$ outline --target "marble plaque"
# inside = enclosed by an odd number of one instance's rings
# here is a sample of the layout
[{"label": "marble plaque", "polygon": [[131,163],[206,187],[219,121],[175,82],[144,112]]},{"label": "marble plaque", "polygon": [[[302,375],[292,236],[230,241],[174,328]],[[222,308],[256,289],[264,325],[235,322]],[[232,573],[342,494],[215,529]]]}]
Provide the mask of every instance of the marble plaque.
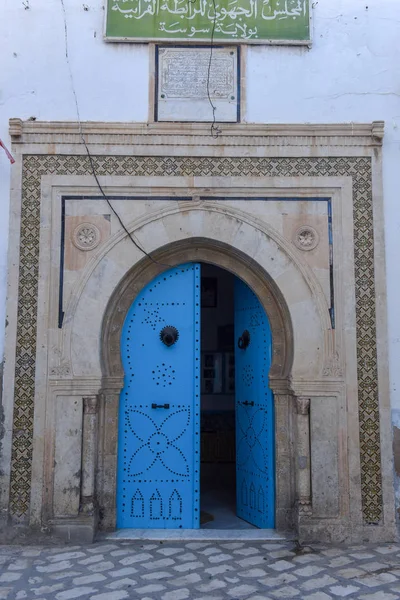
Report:
[{"label": "marble plaque", "polygon": [[213,122],[213,105],[215,109],[215,122],[239,122],[238,53],[238,48],[230,47],[213,47],[212,52],[210,47],[158,47],[156,55],[157,67],[156,104],[156,121]]}]

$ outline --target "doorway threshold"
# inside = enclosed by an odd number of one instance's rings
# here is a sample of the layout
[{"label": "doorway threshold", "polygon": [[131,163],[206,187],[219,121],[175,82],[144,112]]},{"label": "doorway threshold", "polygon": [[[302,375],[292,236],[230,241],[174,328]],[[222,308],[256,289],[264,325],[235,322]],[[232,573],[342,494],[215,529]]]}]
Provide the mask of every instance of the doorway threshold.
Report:
[{"label": "doorway threshold", "polygon": [[223,541],[227,540],[232,541],[263,541],[270,542],[293,541],[296,536],[290,532],[278,532],[273,529],[200,529],[121,529],[114,532],[110,532],[98,534],[97,540],[114,540],[127,541],[131,540],[184,541]]}]

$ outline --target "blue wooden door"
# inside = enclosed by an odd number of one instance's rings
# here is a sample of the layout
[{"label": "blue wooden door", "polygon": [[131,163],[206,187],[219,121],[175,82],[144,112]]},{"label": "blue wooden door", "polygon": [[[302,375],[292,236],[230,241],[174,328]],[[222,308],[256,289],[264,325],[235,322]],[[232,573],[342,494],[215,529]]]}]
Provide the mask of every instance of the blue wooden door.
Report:
[{"label": "blue wooden door", "polygon": [[199,528],[199,469],[200,343],[200,264],[185,264],[165,272],[152,281],[137,297],[126,316],[121,339],[121,352],[125,375],[125,384],[120,397],[117,481],[117,528]]},{"label": "blue wooden door", "polygon": [[236,277],[235,284],[235,377],[236,399],[236,464],[237,516],[261,528],[273,528],[275,519],[274,429],[274,419],[273,396],[268,384],[268,377],[271,364],[272,337],[267,316],[257,297],[244,282]]}]

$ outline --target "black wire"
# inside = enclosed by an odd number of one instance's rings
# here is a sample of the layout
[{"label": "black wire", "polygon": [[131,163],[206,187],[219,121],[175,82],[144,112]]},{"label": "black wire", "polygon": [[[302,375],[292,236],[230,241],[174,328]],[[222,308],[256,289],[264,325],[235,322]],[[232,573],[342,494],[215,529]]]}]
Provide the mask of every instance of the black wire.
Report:
[{"label": "black wire", "polygon": [[[213,119],[211,126],[211,136],[216,139],[222,132],[220,128],[216,124],[216,118],[215,113],[217,108],[214,104],[211,98],[210,91],[210,85],[211,69],[213,53],[214,43],[214,37],[216,25],[216,7],[215,0],[212,0],[214,12],[214,16],[211,35],[210,42],[210,55],[208,67],[207,80],[207,92],[208,100],[212,109],[212,113]],[[189,4],[194,4],[198,0],[187,0]]]},{"label": "black wire", "polygon": [[126,227],[117,211],[112,205],[109,199],[105,193],[99,181],[92,156],[90,152],[83,133],[79,107],[72,71],[69,59],[68,44],[68,30],[65,5],[64,0],[60,0],[63,12],[64,20],[65,55],[69,71],[71,86],[74,97],[79,129],[79,133],[81,141],[85,148],[96,184],[103,197],[114,214],[117,218],[121,226],[136,248],[140,251],[155,264],[168,267],[173,267],[174,265],[165,264],[156,260],[137,243],[130,232]]},{"label": "black wire", "polygon": [[212,111],[213,121],[211,125],[211,135],[214,139],[218,138],[221,133],[221,129],[216,125],[216,118],[215,114],[216,110],[216,107],[212,101],[210,93],[210,82],[212,59],[213,55],[214,41],[214,37],[216,25],[216,5],[215,0],[212,0],[213,4],[214,13],[214,17],[211,34],[210,43],[210,55],[208,67],[207,82],[207,92],[208,98]]},{"label": "black wire", "polygon": [[99,189],[103,197],[114,214],[117,218],[121,226],[137,249],[138,249],[144,254],[155,264],[162,266],[172,267],[174,265],[165,264],[160,262],[156,260],[139,245],[132,236],[132,235],[126,227],[123,222],[119,214],[116,210],[112,205],[109,199],[105,193],[99,181],[95,168],[94,164],[93,159],[83,135],[81,135],[82,143],[84,144],[90,164],[94,178]]},{"label": "black wire", "polygon": [[[104,191],[101,185],[97,175],[93,159],[85,139],[83,132],[78,101],[74,83],[72,71],[69,59],[68,44],[68,29],[65,5],[64,0],[60,0],[63,12],[64,22],[65,52],[66,59],[68,66],[72,90],[75,103],[79,129],[80,138],[85,148],[87,154],[94,179],[98,188],[107,204],[118,220],[123,229],[136,248],[154,263],[160,266],[172,267],[173,265],[162,263],[156,260],[142,247],[136,241],[123,222],[119,214],[113,206]],[[211,125],[211,136],[216,139],[222,131],[216,125],[216,118],[215,114],[216,108],[212,101],[210,93],[210,80],[216,22],[216,7],[215,0],[213,0],[214,17],[210,42],[210,57],[208,66],[207,83],[207,93],[209,102],[212,108],[213,116],[213,121]],[[191,3],[195,3],[197,0],[187,0]]]}]

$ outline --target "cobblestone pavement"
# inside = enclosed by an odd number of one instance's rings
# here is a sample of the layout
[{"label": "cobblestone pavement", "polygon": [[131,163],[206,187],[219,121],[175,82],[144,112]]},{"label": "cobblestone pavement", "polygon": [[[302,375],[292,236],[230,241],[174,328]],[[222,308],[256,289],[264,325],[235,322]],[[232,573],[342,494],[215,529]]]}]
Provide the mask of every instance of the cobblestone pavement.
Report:
[{"label": "cobblestone pavement", "polygon": [[336,547],[317,545],[310,548],[298,549],[293,543],[233,542],[129,542],[107,543],[103,542],[88,546],[38,547],[0,546],[0,599],[72,600],[77,598],[85,600],[121,600],[127,598],[142,600],[259,600],[295,598],[306,600],[326,600],[340,598],[370,600],[400,600],[400,545],[356,546]]}]

